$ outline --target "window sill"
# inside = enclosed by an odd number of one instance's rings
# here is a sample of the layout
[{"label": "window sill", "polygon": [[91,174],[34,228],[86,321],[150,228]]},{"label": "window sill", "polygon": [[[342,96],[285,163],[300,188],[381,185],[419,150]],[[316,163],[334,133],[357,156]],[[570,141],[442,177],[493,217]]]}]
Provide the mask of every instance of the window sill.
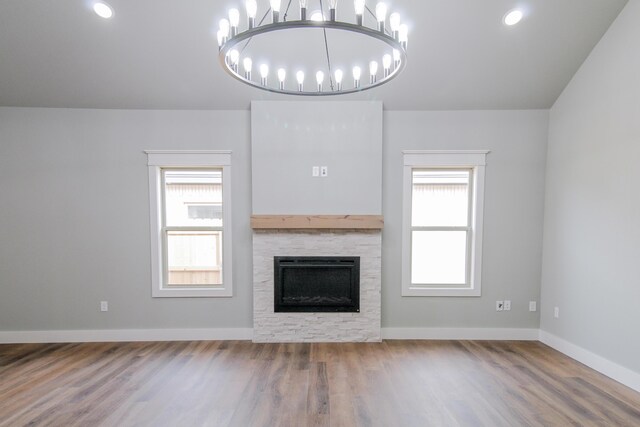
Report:
[{"label": "window sill", "polygon": [[442,288],[422,286],[411,286],[402,290],[402,297],[428,296],[441,297],[477,297],[481,296],[481,290],[467,287],[461,288]]},{"label": "window sill", "polygon": [[183,297],[187,298],[198,297],[232,297],[232,293],[231,289],[225,288],[190,288],[170,289],[164,288],[162,289],[154,289],[152,295],[153,298],[161,298],[165,297],[172,298],[178,298]]}]

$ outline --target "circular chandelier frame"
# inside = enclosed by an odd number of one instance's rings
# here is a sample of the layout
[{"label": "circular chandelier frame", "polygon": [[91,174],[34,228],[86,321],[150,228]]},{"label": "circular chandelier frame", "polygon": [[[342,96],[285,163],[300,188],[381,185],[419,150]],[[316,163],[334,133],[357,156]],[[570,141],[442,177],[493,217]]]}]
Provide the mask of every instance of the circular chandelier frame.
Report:
[{"label": "circular chandelier frame", "polygon": [[[361,15],[356,24],[335,20],[335,10],[331,10],[333,19],[319,21],[306,19],[306,12],[300,20],[278,21],[277,12],[273,12],[274,16],[274,23],[254,26],[252,21],[245,31],[239,32],[236,27],[228,35],[232,37],[219,38],[219,61],[225,72],[237,80],[250,86],[274,93],[302,96],[330,96],[355,93],[375,88],[391,81],[403,71],[407,64],[406,40],[401,42],[397,30],[391,35],[385,30],[384,21],[376,30],[363,25]],[[275,86],[269,86],[267,78],[259,76],[254,81],[251,71],[241,73],[238,49],[243,50],[253,37],[289,29],[326,30],[337,30],[360,34],[381,41],[393,49],[394,56],[389,67],[382,69],[382,75],[363,73],[360,80],[353,79],[351,86],[338,83],[334,84],[329,55],[329,48],[325,41],[329,74],[329,83],[327,90],[323,90],[323,84],[311,85],[317,90],[305,90],[303,84],[298,84],[298,90],[287,89],[282,80]],[[233,50],[235,54],[235,62],[231,59]],[[242,42],[246,42],[245,47],[239,48]]]}]

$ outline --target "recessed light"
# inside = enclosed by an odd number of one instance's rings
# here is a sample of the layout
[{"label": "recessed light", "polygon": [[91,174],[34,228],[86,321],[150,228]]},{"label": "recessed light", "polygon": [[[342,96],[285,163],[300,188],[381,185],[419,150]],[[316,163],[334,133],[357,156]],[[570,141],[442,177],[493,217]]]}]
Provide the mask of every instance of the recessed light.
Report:
[{"label": "recessed light", "polygon": [[516,9],[510,11],[504,16],[503,21],[505,25],[510,26],[516,25],[516,24],[520,22],[523,17],[523,13],[520,9]]},{"label": "recessed light", "polygon": [[93,4],[93,9],[96,14],[102,18],[108,19],[112,17],[113,15],[113,10],[107,3],[101,2],[97,2]]}]

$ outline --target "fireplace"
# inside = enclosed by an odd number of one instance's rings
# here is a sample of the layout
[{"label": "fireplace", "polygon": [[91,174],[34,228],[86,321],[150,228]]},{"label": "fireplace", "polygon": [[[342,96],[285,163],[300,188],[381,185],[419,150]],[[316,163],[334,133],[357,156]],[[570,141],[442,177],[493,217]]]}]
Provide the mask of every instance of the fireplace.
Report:
[{"label": "fireplace", "polygon": [[360,257],[339,257],[333,256],[317,257],[303,256],[299,257],[281,256],[274,256],[274,312],[360,312]]}]

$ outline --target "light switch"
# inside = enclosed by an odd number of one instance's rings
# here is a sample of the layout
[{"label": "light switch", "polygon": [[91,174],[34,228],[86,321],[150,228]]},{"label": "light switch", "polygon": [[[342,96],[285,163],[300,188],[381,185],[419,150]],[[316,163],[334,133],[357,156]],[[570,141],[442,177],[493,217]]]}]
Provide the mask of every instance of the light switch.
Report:
[{"label": "light switch", "polygon": [[320,174],[320,170],[319,166],[313,166],[312,169],[312,176],[314,177],[318,177]]}]

